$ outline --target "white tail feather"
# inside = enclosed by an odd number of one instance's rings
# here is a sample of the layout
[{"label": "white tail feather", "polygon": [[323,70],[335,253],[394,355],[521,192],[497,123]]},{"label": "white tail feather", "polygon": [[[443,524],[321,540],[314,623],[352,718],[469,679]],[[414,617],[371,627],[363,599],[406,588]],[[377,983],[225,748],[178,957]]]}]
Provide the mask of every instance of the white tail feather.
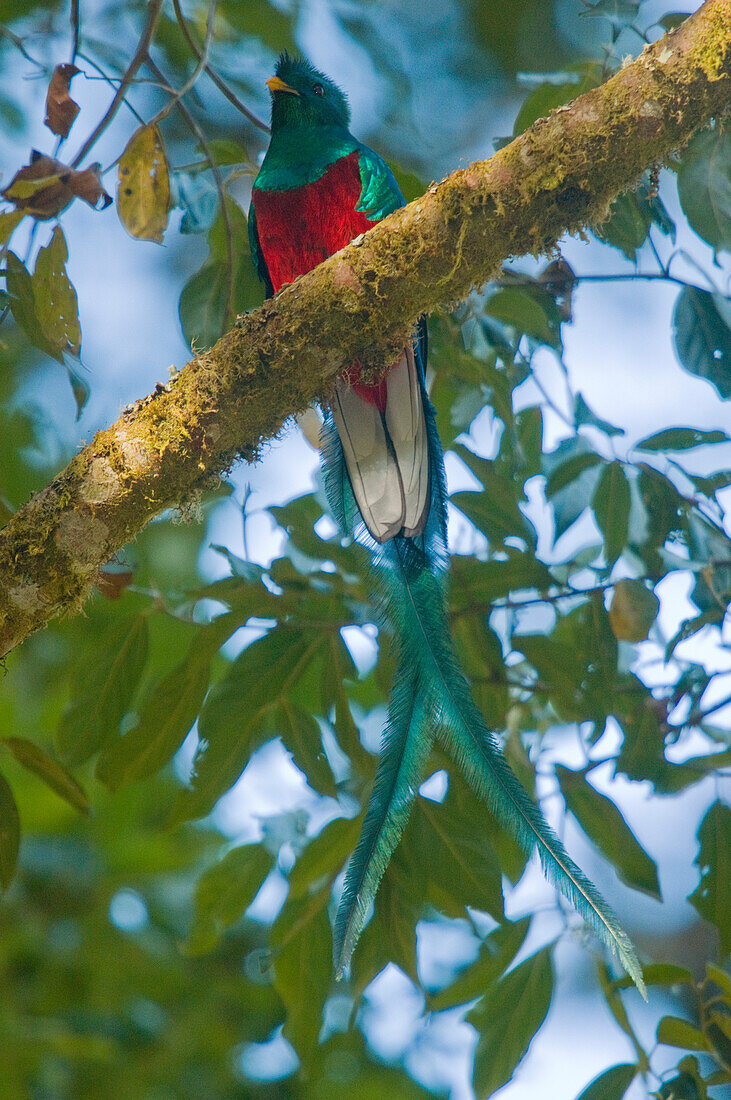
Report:
[{"label": "white tail feather", "polygon": [[429,465],[427,435],[422,397],[413,349],[409,346],[386,376],[387,403],[384,413],[363,398],[343,379],[338,380],[332,408],[333,418],[342,443],[345,461],[354,495],[363,520],[373,538],[381,544],[400,534],[411,538],[423,530],[429,510]]}]

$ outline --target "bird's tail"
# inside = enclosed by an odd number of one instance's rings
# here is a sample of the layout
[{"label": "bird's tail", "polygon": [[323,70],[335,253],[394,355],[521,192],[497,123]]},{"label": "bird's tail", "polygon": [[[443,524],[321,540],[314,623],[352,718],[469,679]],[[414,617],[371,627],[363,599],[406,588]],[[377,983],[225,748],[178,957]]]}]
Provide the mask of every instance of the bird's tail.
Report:
[{"label": "bird's tail", "polygon": [[430,512],[422,533],[412,538],[399,535],[381,544],[368,537],[352,492],[339,438],[331,422],[327,425],[324,452],[325,485],[333,513],[345,530],[356,530],[360,540],[369,545],[374,558],[373,581],[384,615],[393,629],[398,659],[379,764],[359,843],[349,863],[334,928],[334,960],[338,976],[347,968],[383,873],[402,834],[435,737],[439,738],[489,809],[529,855],[536,849],[545,873],[604,942],[614,950],[644,996],[642,973],[632,945],[609,906],[572,860],[510,768],[493,733],[486,726],[459,665],[449,631],[446,604],[446,493],[440,441],[420,370],[420,383],[429,447]]}]

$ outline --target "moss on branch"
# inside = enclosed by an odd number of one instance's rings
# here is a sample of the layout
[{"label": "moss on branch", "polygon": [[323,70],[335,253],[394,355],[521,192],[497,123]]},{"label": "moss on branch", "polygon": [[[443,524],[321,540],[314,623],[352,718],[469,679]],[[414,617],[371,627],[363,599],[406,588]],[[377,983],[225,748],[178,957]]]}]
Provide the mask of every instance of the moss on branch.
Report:
[{"label": "moss on branch", "polygon": [[0,533],[0,655],[58,614],[78,609],[93,586],[99,567],[163,508],[182,504],[238,458],[254,459],[262,442],[277,434],[285,420],[327,393],[339,371],[355,357],[367,363],[383,362],[403,343],[416,317],[448,301],[457,301],[489,278],[509,256],[547,253],[562,235],[602,222],[614,197],[635,183],[649,165],[663,162],[701,126],[726,112],[730,100],[731,0],[708,0],[693,16],[602,85],[541,120],[490,159],[459,170],[245,317],[208,352],[195,356],[172,383],[130,407],[114,425],[100,432],[47,487],[20,510]]}]

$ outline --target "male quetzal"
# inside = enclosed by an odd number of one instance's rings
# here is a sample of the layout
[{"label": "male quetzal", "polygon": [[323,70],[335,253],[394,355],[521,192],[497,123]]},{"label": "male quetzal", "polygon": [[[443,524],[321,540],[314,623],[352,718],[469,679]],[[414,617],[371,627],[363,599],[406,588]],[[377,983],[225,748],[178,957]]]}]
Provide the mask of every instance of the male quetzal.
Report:
[{"label": "male quetzal", "polygon": [[[363,377],[355,362],[337,380],[324,427],[323,456],[325,485],[332,512],[345,533],[354,533],[373,552],[386,613],[394,629],[399,658],[378,770],[359,843],[349,865],[335,926],[334,956],[338,974],[347,966],[381,878],[403,830],[436,735],[453,755],[471,784],[528,853],[537,849],[546,873],[603,939],[618,951],[624,965],[641,988],[642,975],[632,946],[607,904],[570,858],[510,769],[474,703],[454,652],[446,615],[446,497],[443,458],[433,412],[425,390],[426,333],[423,319],[413,340],[379,378]],[[249,229],[252,256],[269,295],[312,268],[405,202],[383,158],[350,135],[348,102],[334,83],[304,60],[283,54],[268,85],[272,95],[271,142],[253,187]]]}]

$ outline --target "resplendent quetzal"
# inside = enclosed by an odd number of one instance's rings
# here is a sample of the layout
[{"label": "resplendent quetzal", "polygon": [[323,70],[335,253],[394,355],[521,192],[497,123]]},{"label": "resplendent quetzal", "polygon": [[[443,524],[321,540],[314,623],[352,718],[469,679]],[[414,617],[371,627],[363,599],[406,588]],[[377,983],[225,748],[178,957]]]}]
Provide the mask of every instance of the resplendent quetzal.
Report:
[{"label": "resplendent quetzal", "polygon": [[[537,849],[545,872],[601,937],[615,949],[640,989],[641,971],[631,943],[604,900],[571,859],[513,773],[476,707],[456,657],[446,618],[446,494],[442,450],[425,385],[426,332],[423,318],[413,341],[379,379],[362,377],[356,362],[338,378],[326,416],[323,444],[324,481],[332,513],[343,530],[371,548],[386,616],[392,624],[398,650],[398,662],[379,765],[360,840],[348,867],[334,932],[334,959],[338,975],[347,967],[379,883],[403,830],[436,736],[454,757],[472,786],[527,852]],[[321,262],[405,202],[384,159],[350,135],[347,99],[332,81],[303,60],[283,54],[268,85],[272,95],[271,142],[253,187],[249,226],[252,255],[269,295]]]}]

